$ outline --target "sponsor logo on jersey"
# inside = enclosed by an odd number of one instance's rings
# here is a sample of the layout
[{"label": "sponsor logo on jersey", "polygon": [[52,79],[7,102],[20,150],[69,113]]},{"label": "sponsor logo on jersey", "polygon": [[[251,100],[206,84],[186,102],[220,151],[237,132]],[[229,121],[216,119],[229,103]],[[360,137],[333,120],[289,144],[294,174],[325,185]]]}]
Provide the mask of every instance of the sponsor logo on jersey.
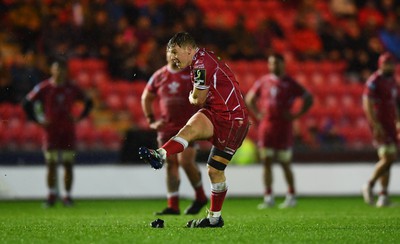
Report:
[{"label": "sponsor logo on jersey", "polygon": [[204,86],[205,84],[206,70],[204,69],[194,69],[193,74],[194,72],[194,83],[199,86]]},{"label": "sponsor logo on jersey", "polygon": [[220,144],[223,144],[227,141],[223,140],[219,139],[221,138],[217,138],[217,139]]}]

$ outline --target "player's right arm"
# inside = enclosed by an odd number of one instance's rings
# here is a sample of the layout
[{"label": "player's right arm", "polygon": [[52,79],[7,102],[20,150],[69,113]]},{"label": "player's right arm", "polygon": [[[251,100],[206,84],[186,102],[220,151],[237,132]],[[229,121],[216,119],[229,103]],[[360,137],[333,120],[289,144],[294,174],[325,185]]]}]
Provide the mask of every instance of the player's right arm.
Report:
[{"label": "player's right arm", "polygon": [[144,90],[141,97],[141,103],[142,109],[146,118],[148,123],[150,124],[156,121],[155,120],[155,119],[152,106],[153,103],[156,98],[156,95],[150,92],[148,89],[144,89]]},{"label": "player's right arm", "polygon": [[162,120],[155,120],[155,118],[153,110],[153,103],[155,100],[157,96],[153,93],[148,90],[149,89],[144,89],[144,90],[141,97],[141,103],[142,109],[149,125],[150,127],[151,128],[156,130],[162,127],[164,123]]},{"label": "player's right arm", "polygon": [[[22,101],[22,107],[26,114],[29,120],[35,121],[35,122],[44,126],[47,124],[44,114],[42,114],[39,117],[35,108],[35,102],[39,102],[43,89],[43,83],[40,83],[34,87],[34,89],[27,94]],[[43,108],[41,108],[41,113],[43,113]]]},{"label": "player's right arm", "polygon": [[263,118],[263,114],[261,112],[258,108],[257,103],[257,101],[259,98],[258,92],[260,88],[260,82],[256,81],[253,86],[247,93],[245,97],[245,102],[250,112],[257,120],[261,120]]},{"label": "player's right arm", "polygon": [[257,98],[256,94],[252,91],[250,91],[246,94],[245,99],[245,101],[247,106],[249,110],[254,116],[257,120],[261,120],[262,116],[259,110],[258,111],[257,103],[256,105]]}]

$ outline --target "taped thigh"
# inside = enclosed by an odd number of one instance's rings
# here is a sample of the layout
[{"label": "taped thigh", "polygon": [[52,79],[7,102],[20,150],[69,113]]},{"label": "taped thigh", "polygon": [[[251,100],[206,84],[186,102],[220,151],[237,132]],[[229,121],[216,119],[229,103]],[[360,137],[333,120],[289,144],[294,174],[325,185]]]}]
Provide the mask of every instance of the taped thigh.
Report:
[{"label": "taped thigh", "polygon": [[61,153],[61,159],[63,163],[73,163],[75,159],[75,152],[71,150],[63,150]]},{"label": "taped thigh", "polygon": [[45,161],[50,164],[52,164],[57,163],[58,159],[58,151],[56,150],[48,150],[44,152]]},{"label": "taped thigh", "polygon": [[275,151],[274,149],[270,148],[261,148],[259,151],[260,158],[263,160],[267,158],[271,158],[274,157]]},{"label": "taped thigh", "polygon": [[230,161],[233,155],[227,153],[221,150],[220,150],[213,146],[211,149],[209,157],[207,163],[210,166],[218,170],[222,170],[221,171],[225,170],[225,169],[227,165]]},{"label": "taped thigh", "polygon": [[379,146],[378,151],[378,156],[381,157],[385,156],[386,155],[391,155],[396,154],[397,150],[396,145],[394,144],[386,144]]},{"label": "taped thigh", "polygon": [[291,162],[293,153],[292,150],[293,149],[287,149],[285,150],[281,150],[277,151],[277,159],[278,161],[283,163],[287,163]]}]

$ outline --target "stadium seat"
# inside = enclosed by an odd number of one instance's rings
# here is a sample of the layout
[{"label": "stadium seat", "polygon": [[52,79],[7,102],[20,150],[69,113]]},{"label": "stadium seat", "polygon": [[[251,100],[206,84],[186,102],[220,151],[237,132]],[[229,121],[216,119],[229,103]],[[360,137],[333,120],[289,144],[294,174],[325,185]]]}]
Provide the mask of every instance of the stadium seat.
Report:
[{"label": "stadium seat", "polygon": [[92,76],[92,85],[95,87],[99,86],[100,84],[107,83],[111,82],[109,77],[107,73],[103,71],[96,71]]},{"label": "stadium seat", "polygon": [[4,120],[8,119],[12,116],[11,115],[12,110],[10,106],[12,104],[6,103],[0,103],[0,111],[1,119]]},{"label": "stadium seat", "polygon": [[131,86],[130,91],[131,89],[131,93],[132,91],[134,95],[139,97],[140,98],[143,92],[145,87],[147,84],[147,82],[146,81],[138,80],[139,81],[132,82],[130,86]]},{"label": "stadium seat", "polygon": [[82,59],[71,59],[68,62],[68,66],[70,75],[73,79],[74,78],[78,75],[79,72],[84,71],[85,71],[85,61]]},{"label": "stadium seat", "polygon": [[113,130],[109,128],[106,128],[99,131],[99,139],[102,142],[104,149],[111,150],[118,150],[121,148],[122,140],[121,136],[114,130]]},{"label": "stadium seat", "polygon": [[76,75],[75,80],[76,80],[76,84],[83,89],[87,89],[91,88],[93,84],[92,79],[89,74],[89,72],[84,70],[80,70]]},{"label": "stadium seat", "polygon": [[351,95],[348,94],[344,95],[343,95],[341,99],[341,107],[343,111],[345,116],[350,119],[353,120],[360,117],[364,116],[364,112],[362,108],[361,99],[353,99],[355,98]]},{"label": "stadium seat", "polygon": [[23,134],[22,132],[21,135],[21,145],[20,145],[22,149],[30,151],[39,150],[42,148],[43,143],[44,133],[45,133],[42,127],[33,122],[28,122],[24,124]]},{"label": "stadium seat", "polygon": [[124,103],[121,95],[117,93],[110,93],[106,98],[105,103],[108,108],[114,111],[120,111],[125,108],[124,107],[125,103]]},{"label": "stadium seat", "polygon": [[1,122],[0,123],[0,149],[5,149],[7,142],[6,133],[7,129],[5,123]]},{"label": "stadium seat", "polygon": [[310,89],[311,84],[310,77],[308,76],[303,72],[298,72],[294,74],[293,78],[299,83],[303,86],[308,89]]},{"label": "stadium seat", "polygon": [[243,93],[246,94],[252,86],[254,83],[259,77],[258,77],[252,73],[248,73],[244,74],[239,81],[240,87]]},{"label": "stadium seat", "polygon": [[77,149],[80,150],[84,150],[93,149],[96,141],[97,140],[96,133],[95,135],[93,126],[89,120],[85,119],[77,124],[76,131],[77,145]]},{"label": "stadium seat", "polygon": [[271,44],[274,51],[274,52],[281,53],[282,53],[288,50],[290,47],[289,48],[289,44],[286,40],[279,38],[273,38]]},{"label": "stadium seat", "polygon": [[89,59],[84,61],[86,69],[92,74],[98,71],[106,71],[107,69],[107,63],[104,61],[100,59]]},{"label": "stadium seat", "polygon": [[249,63],[249,66],[252,67],[252,72],[258,77],[259,77],[266,74],[268,71],[268,64],[266,60],[254,60],[256,61],[252,61],[250,65]]},{"label": "stadium seat", "polygon": [[16,150],[20,149],[23,141],[24,126],[24,122],[16,118],[12,118],[12,119],[7,120],[5,128],[3,131],[3,137],[6,142],[5,148],[11,150]]}]

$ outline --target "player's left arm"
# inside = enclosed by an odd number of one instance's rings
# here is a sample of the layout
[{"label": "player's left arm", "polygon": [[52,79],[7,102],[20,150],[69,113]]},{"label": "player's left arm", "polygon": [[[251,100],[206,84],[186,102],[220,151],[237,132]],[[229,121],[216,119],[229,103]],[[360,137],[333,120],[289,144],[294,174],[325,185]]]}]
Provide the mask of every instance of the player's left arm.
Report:
[{"label": "player's left arm", "polygon": [[86,96],[85,96],[83,100],[84,106],[84,107],[80,115],[77,119],[78,121],[83,119],[87,117],[92,109],[93,109],[93,101],[90,97]]},{"label": "player's left arm", "polygon": [[189,95],[189,102],[193,105],[203,107],[206,101],[208,94],[209,90],[209,86],[208,81],[211,74],[207,74],[207,70],[203,67],[204,68],[194,68],[193,71],[193,88]]},{"label": "player's left arm", "polygon": [[302,105],[299,111],[298,112],[293,114],[292,117],[293,120],[298,118],[305,114],[311,107],[313,104],[313,98],[312,94],[307,91],[304,91],[304,93],[302,97],[303,103],[302,101]]}]

